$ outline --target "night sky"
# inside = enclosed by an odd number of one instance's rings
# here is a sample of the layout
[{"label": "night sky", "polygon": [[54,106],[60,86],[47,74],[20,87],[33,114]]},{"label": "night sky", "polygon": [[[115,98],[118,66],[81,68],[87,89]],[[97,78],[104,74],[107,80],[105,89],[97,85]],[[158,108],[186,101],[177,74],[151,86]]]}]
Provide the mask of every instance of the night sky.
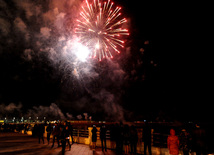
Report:
[{"label": "night sky", "polygon": [[[200,42],[192,28],[195,24],[195,20],[191,13],[187,14],[187,7],[182,4],[159,4],[146,1],[115,0],[116,4],[123,7],[121,12],[129,20],[125,26],[129,29],[130,36],[126,38],[126,47],[123,52],[116,56],[111,60],[104,60],[100,62],[96,60],[91,59],[84,63],[78,62],[74,58],[68,51],[69,46],[68,44],[74,35],[73,31],[78,10],[82,2],[78,0],[55,0],[51,1],[45,0],[32,1],[6,0],[0,0],[0,7],[0,98],[1,112],[0,117],[11,116],[15,113],[18,117],[25,116],[38,116],[44,117],[44,113],[50,113],[55,110],[56,115],[62,116],[68,118],[72,115],[75,119],[77,115],[86,113],[96,120],[142,120],[147,119],[155,121],[171,121],[175,120],[188,121],[200,120],[201,121],[212,120],[209,96],[212,93],[207,90],[208,81],[204,77],[206,72],[195,58],[196,40]],[[13,103],[12,109],[8,106]]]}]

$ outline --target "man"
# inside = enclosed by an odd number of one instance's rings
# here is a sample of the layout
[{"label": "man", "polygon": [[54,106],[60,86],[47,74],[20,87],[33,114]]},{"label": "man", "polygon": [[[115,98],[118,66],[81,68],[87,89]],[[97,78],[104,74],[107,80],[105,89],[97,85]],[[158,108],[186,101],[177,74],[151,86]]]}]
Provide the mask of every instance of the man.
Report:
[{"label": "man", "polygon": [[62,146],[62,155],[66,154],[65,153],[66,143],[67,141],[69,146],[69,152],[71,148],[71,147],[69,139],[70,134],[69,129],[67,125],[64,125],[62,128],[61,135],[60,135]]},{"label": "man", "polygon": [[135,154],[133,155],[137,154],[137,149],[138,137],[138,133],[136,128],[137,127],[133,125],[131,126],[130,135],[130,139],[131,149],[131,153]]},{"label": "man", "polygon": [[144,148],[144,155],[148,154],[146,153],[147,151],[147,146],[148,148],[149,155],[153,154],[151,152],[151,129],[147,121],[145,121],[145,125],[143,129],[143,134]]},{"label": "man", "polygon": [[106,128],[104,124],[102,127],[101,125],[100,132],[100,136],[102,147],[102,151],[104,150],[103,141],[105,146],[105,151],[107,151],[106,144]]},{"label": "man", "polygon": [[44,145],[44,136],[43,138],[44,131],[45,127],[44,129],[44,124],[39,124],[37,128],[38,128],[38,134],[39,142],[40,144],[40,139],[42,139]]},{"label": "man", "polygon": [[53,127],[53,132],[52,133],[53,137],[53,141],[52,148],[54,147],[55,139],[56,138],[57,138],[58,148],[60,146],[59,142],[60,128],[58,124],[55,124]]}]

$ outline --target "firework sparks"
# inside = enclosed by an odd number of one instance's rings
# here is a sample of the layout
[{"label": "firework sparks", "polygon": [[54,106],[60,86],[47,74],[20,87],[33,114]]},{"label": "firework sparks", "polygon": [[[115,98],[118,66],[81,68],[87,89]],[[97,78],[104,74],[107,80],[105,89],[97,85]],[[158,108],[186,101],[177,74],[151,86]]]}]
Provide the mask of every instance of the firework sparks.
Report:
[{"label": "firework sparks", "polygon": [[89,53],[90,52],[88,48],[77,41],[76,40],[73,47],[73,51],[75,51],[75,56],[76,54],[77,58],[83,62],[86,61],[87,57],[88,57]]},{"label": "firework sparks", "polygon": [[129,35],[128,30],[123,28],[122,29],[122,24],[126,22],[127,22],[126,18],[122,18],[120,13],[121,7],[114,7],[114,3],[109,0],[108,1],[103,3],[98,0],[94,0],[91,4],[86,0],[85,2],[85,6],[82,6],[82,10],[80,14],[80,19],[77,20],[78,24],[75,30],[75,33],[79,35],[81,43],[89,48],[91,52],[90,51],[89,57],[92,58],[96,58],[100,61],[104,58],[108,57],[113,58],[113,52],[115,52],[120,53],[120,49],[125,47],[124,46],[124,42],[121,38],[125,35]]}]

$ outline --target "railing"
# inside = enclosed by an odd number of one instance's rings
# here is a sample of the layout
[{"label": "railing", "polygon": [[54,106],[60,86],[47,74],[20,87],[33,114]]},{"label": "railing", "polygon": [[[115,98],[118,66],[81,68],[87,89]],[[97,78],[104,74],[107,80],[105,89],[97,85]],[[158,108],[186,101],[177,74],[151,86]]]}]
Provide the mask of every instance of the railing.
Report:
[{"label": "railing", "polygon": [[[75,142],[80,143],[90,144],[91,142],[91,131],[92,127],[86,127],[82,128],[74,128],[73,131],[73,137]],[[154,133],[152,129],[152,146],[159,147],[167,147],[167,134],[158,133]],[[138,136],[138,144],[143,143],[142,140],[142,135],[143,129],[141,128],[137,128]],[[32,133],[33,125],[30,125],[26,132],[25,133],[29,134],[27,135],[32,135]],[[98,144],[99,146],[100,134],[100,129],[101,128],[97,127],[97,136]],[[107,142],[108,141],[110,141],[110,130],[107,130],[106,135]],[[13,131],[18,132],[18,129],[16,128],[13,129],[15,130]],[[45,130],[44,137],[46,137],[46,127]],[[24,129],[23,129],[19,132],[24,133]],[[2,127],[1,130],[3,131]],[[110,148],[110,145],[109,146]]]},{"label": "railing", "polygon": [[[152,140],[152,150],[154,154],[160,154],[164,153],[166,155],[167,153],[167,138],[168,134],[162,133],[158,133],[156,129],[159,129],[157,128],[151,130]],[[73,140],[75,143],[79,143],[86,144],[90,146],[91,145],[92,137],[92,132],[91,134],[92,127],[82,126],[81,126],[75,125],[77,126],[73,126]],[[143,128],[140,126],[137,127],[138,138],[137,149],[137,153],[142,154],[143,154],[143,148],[144,142],[143,144],[142,138]],[[111,148],[110,134],[110,130],[107,130],[106,136],[106,140],[107,148],[115,149],[116,148]],[[99,147],[101,147],[100,134],[100,127],[97,127],[97,141],[96,145]],[[25,133],[29,135],[32,135],[32,131],[34,124],[30,124],[29,127],[28,131],[26,132]],[[48,136],[47,135],[45,129],[44,137]],[[19,131],[22,133],[24,133],[24,130]],[[15,127],[13,131],[17,131]],[[71,137],[70,140],[72,140]],[[163,130],[166,131],[168,130]],[[52,139],[52,134],[51,137]],[[154,132],[155,131],[157,132]]]},{"label": "railing", "polygon": [[[154,131],[152,128],[151,133],[151,138],[152,146],[157,147],[166,148],[167,146],[167,134],[156,133],[152,132]],[[80,143],[84,142],[85,141],[79,139],[83,138],[87,139],[86,138],[90,141],[89,144],[91,143],[91,135],[90,131],[91,133],[92,127],[87,128],[89,129],[73,129],[73,136],[75,140],[75,142]],[[138,128],[137,130],[138,134],[138,144],[141,145],[143,144],[142,136],[143,130],[142,128]],[[101,128],[97,127],[97,145],[100,146],[101,146],[100,137],[100,129]],[[108,144],[109,142],[109,146],[107,143],[107,147],[110,148],[110,130],[107,130],[106,135],[106,139]]]},{"label": "railing", "polygon": [[167,145],[167,139],[168,135],[166,134],[157,133],[153,133],[153,139],[152,137],[153,145],[154,146],[164,148],[165,147],[166,149]]}]

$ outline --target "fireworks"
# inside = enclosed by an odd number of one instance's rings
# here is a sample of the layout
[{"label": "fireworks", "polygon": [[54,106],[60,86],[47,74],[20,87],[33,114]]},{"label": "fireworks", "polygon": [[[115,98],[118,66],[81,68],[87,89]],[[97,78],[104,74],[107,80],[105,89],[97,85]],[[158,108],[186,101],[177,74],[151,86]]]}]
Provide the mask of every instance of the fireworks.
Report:
[{"label": "fireworks", "polygon": [[122,18],[121,12],[120,14],[121,7],[114,7],[114,3],[109,0],[103,3],[104,2],[99,2],[99,0],[94,0],[91,4],[86,0],[85,2],[85,6],[82,6],[82,10],[80,14],[80,19],[77,20],[78,24],[75,30],[75,33],[79,35],[80,39],[80,42],[89,49],[90,49],[89,57],[92,58],[96,58],[101,61],[104,58],[108,57],[113,58],[113,53],[115,52],[120,53],[120,49],[125,47],[124,46],[124,40],[122,40],[123,36],[125,35],[129,35],[128,30],[123,28],[122,29],[122,24],[126,22],[127,22],[126,18]]},{"label": "fireworks", "polygon": [[86,61],[87,56],[88,58],[89,52],[90,52],[88,48],[77,41],[74,41],[73,50],[74,52],[75,50],[75,56],[76,54],[77,58],[83,62]]}]

